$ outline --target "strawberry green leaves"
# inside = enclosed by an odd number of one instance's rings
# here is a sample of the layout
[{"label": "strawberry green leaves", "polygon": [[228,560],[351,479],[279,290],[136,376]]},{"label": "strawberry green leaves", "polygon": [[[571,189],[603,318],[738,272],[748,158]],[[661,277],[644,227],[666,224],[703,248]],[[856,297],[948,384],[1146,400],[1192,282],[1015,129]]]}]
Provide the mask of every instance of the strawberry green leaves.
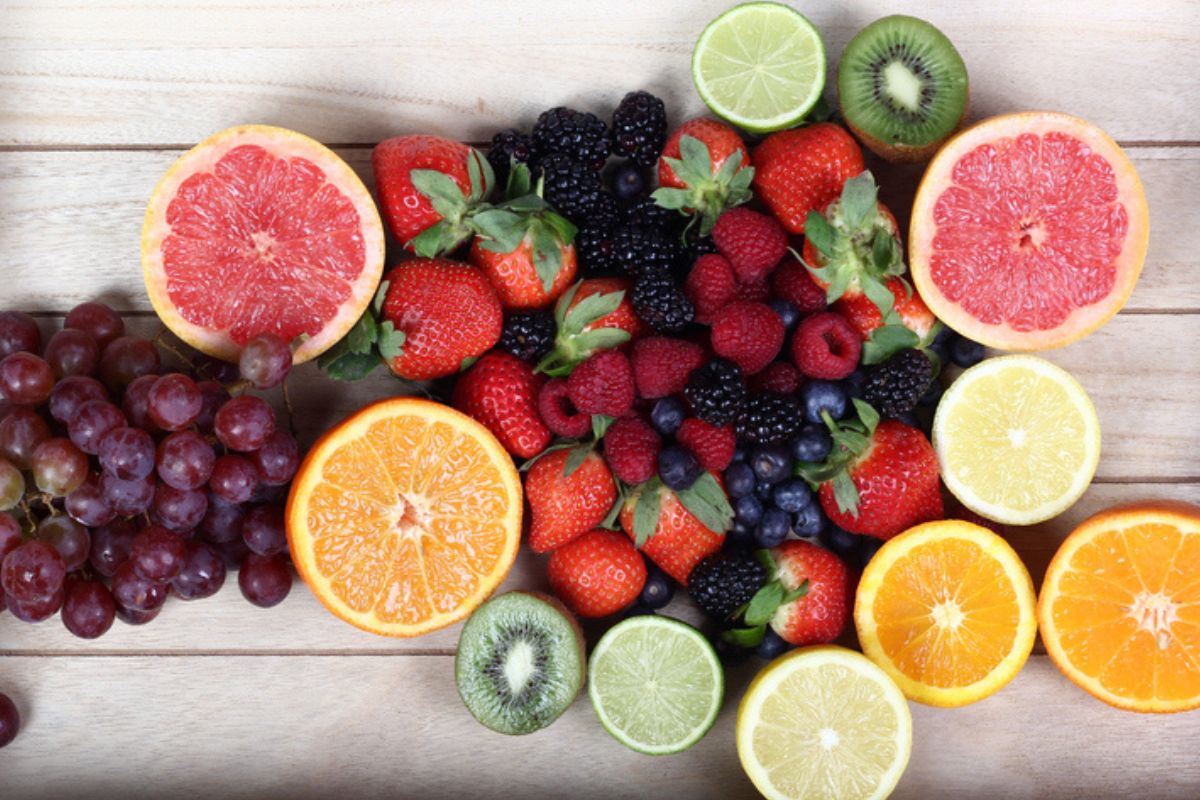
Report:
[{"label": "strawberry green leaves", "polygon": [[700,236],[708,235],[722,211],[749,201],[752,197],[751,184],[754,173],[753,167],[742,168],[742,155],[740,151],[733,152],[714,173],[708,146],[696,137],[685,135],[680,138],[680,158],[664,158],[666,162],[687,188],[661,187],[650,196],[661,207],[694,215],[699,221]]},{"label": "strawberry green leaves", "polygon": [[397,335],[402,345],[404,333],[391,328],[391,323],[384,323],[390,329],[384,335],[376,318],[382,313],[382,307],[389,285],[389,281],[382,281],[369,308],[345,336],[317,359],[318,366],[335,380],[356,381],[365,378],[381,363],[381,352],[378,346],[382,335],[387,336],[389,349],[396,344]]},{"label": "strawberry green leaves", "polygon": [[656,533],[661,506],[661,498],[660,491],[662,484],[659,478],[653,477],[642,485],[642,490],[634,508],[633,524],[636,547],[641,548]]},{"label": "strawberry green leaves", "polygon": [[572,308],[572,304],[582,284],[580,281],[567,290],[559,299],[555,308],[555,319],[557,330],[555,346],[550,353],[539,362],[535,371],[554,376],[567,375],[575,365],[597,351],[617,346],[629,340],[630,334],[623,329],[608,327],[588,328],[615,311],[624,299],[625,292],[621,290],[588,295]]},{"label": "strawberry green leaves", "polygon": [[804,580],[794,589],[788,590],[783,583],[780,571],[770,550],[758,550],[754,556],[763,564],[769,579],[755,594],[748,603],[734,613],[734,618],[741,620],[743,626],[726,631],[722,636],[725,641],[741,647],[753,647],[762,642],[767,625],[781,607],[803,598],[809,591],[809,580]]},{"label": "strawberry green leaves", "polygon": [[824,463],[799,463],[795,472],[815,487],[828,482],[832,484],[835,501],[840,511],[856,516],[860,497],[851,472],[859,457],[870,448],[873,434],[880,421],[879,413],[865,401],[855,398],[853,403],[858,419],[837,422],[826,412],[821,415],[830,431],[834,446],[829,456]]},{"label": "strawberry green leaves", "polygon": [[466,195],[454,179],[439,170],[415,169],[408,174],[413,185],[429,202],[442,219],[404,244],[419,256],[433,257],[452,251],[476,232],[470,220],[476,213],[489,207],[485,200],[496,180],[489,162],[473,147],[468,154],[467,165],[470,188]]},{"label": "strawberry green leaves", "polygon": [[675,493],[685,508],[707,528],[717,533],[723,533],[732,526],[734,512],[723,489],[712,474],[706,471],[700,475],[690,487]]}]

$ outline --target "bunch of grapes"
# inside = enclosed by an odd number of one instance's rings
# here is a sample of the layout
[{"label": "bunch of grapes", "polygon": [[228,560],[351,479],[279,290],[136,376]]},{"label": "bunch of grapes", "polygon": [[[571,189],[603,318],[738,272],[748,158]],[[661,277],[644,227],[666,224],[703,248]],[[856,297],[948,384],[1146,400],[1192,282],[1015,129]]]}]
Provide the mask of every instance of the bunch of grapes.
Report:
[{"label": "bunch of grapes", "polygon": [[74,308],[43,348],[39,328],[28,314],[0,312],[0,609],[33,624],[60,613],[65,627],[75,635],[90,640],[107,633],[116,616],[130,624],[143,624],[157,617],[170,594],[186,601],[209,597],[223,587],[228,569],[238,567],[238,584],[245,598],[266,608],[283,601],[293,584],[282,502],[301,458],[297,442],[264,399],[241,391],[281,384],[293,363],[288,343],[267,334],[248,342],[237,366],[209,360],[185,372],[164,371],[159,351],[152,341],[126,335],[122,318],[106,305],[90,301]]}]

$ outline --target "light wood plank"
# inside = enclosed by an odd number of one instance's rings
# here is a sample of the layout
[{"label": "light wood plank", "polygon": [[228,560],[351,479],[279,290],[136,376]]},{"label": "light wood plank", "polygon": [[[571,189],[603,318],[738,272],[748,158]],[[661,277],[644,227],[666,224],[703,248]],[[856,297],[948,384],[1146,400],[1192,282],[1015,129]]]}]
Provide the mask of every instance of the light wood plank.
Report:
[{"label": "light wood plank", "polygon": [[[529,124],[541,109],[561,103],[607,112],[626,90],[644,87],[661,94],[678,120],[704,111],[689,80],[689,53],[705,23],[730,6],[726,0],[607,3],[602,14],[591,4],[559,0],[539,0],[519,6],[437,2],[238,2],[234,0],[177,3],[43,1],[0,5],[4,47],[0,68],[0,144],[189,143],[227,125],[254,120],[294,127],[329,142],[372,142],[401,131],[423,131],[482,140],[504,124]],[[1194,6],[1186,0],[1163,0],[1147,5],[1077,1],[1048,4],[1032,0],[1000,4],[961,4],[948,0],[929,0],[917,12],[942,28],[960,49],[971,73],[973,116],[1030,108],[1058,108],[1093,120],[1121,140],[1200,140],[1194,105],[1178,98],[1194,94],[1200,54]],[[855,0],[841,3],[795,3],[823,31],[832,63],[856,30],[883,13],[912,13],[912,4]]]},{"label": "light wood plank", "polygon": [[[456,695],[451,659],[442,657],[364,658],[264,657],[0,658],[0,688],[15,696],[28,724],[16,743],[0,752],[5,795],[31,799],[75,796],[85,775],[90,796],[155,797],[170,796],[259,797],[542,797],[563,796],[565,786],[577,798],[646,797],[755,798],[740,768],[733,740],[737,700],[760,663],[752,662],[730,673],[724,710],[714,729],[692,751],[657,759],[632,753],[603,734],[585,697],[550,728],[528,737],[502,738],[473,722]],[[1110,709],[1068,683],[1045,657],[1034,657],[1011,685],[993,697],[965,709],[947,710],[913,705],[915,752],[894,797],[1123,798],[1136,786],[1163,800],[1200,795],[1200,766],[1191,747],[1200,727],[1197,713],[1153,718]]]}]

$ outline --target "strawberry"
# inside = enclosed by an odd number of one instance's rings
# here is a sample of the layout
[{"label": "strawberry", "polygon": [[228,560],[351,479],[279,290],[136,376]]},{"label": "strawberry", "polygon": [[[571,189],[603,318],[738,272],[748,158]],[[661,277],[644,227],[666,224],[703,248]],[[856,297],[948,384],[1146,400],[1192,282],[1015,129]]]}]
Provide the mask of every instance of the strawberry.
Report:
[{"label": "strawberry", "polygon": [[537,259],[534,244],[535,233],[532,229],[511,252],[498,252],[491,248],[489,240],[476,236],[467,259],[482,270],[496,290],[505,311],[538,309],[550,305],[574,280],[577,268],[576,249],[551,233],[553,254]]},{"label": "strawberry", "polygon": [[593,451],[573,449],[553,451],[538,460],[529,469],[525,483],[525,494],[531,513],[528,542],[534,552],[543,553],[557,548],[597,526],[604,520],[617,499],[617,488],[610,470],[604,459]]},{"label": "strawberry", "polygon": [[861,149],[846,130],[832,123],[817,123],[803,127],[781,131],[770,135],[758,146],[753,155],[756,170],[753,183],[756,194],[790,234],[805,233],[808,214],[822,208],[838,196],[845,181],[863,172],[865,168]]},{"label": "strawberry", "polygon": [[[724,542],[723,531],[732,523],[732,513],[720,482],[710,473],[705,473],[688,489],[678,493],[666,488],[656,477],[645,483],[625,501],[619,516],[620,525],[649,559],[681,584],[685,584],[692,569],[703,558],[719,550]],[[705,518],[703,523],[692,511],[700,511]],[[644,503],[646,510],[639,514],[638,507]]]},{"label": "strawberry", "polygon": [[[919,340],[924,341],[930,338],[930,334],[937,320],[914,287],[909,287],[903,279],[894,276],[886,279],[884,285],[891,293],[894,299],[893,309],[898,317],[901,325],[916,335]],[[833,305],[833,310],[845,318],[859,333],[864,341],[871,340],[873,333],[884,325],[884,318],[877,305],[863,294],[845,295]]]},{"label": "strawberry", "polygon": [[453,406],[481,423],[490,430],[510,453],[520,458],[527,459],[539,454],[549,445],[552,435],[539,414],[537,406],[537,396],[544,379],[536,375],[528,364],[503,350],[493,350],[482,356],[456,383],[452,401]]},{"label": "strawberry", "polygon": [[549,558],[548,575],[551,590],[579,617],[592,618],[608,616],[628,606],[638,598],[646,581],[647,571],[644,558],[626,537],[617,532],[598,528],[587,532],[555,550]]},{"label": "strawberry", "polygon": [[558,300],[555,307],[555,319],[557,331],[554,348],[538,365],[538,371],[557,376],[568,375],[574,366],[600,350],[616,347],[646,334],[648,330],[634,312],[629,296],[633,280],[622,278],[599,278],[582,280],[566,291]]},{"label": "strawberry", "polygon": [[401,263],[387,274],[381,287],[382,300],[378,330],[379,352],[396,375],[409,380],[427,380],[452,374],[462,368],[464,360],[478,357],[495,345],[502,331],[503,317],[499,300],[486,278],[478,269],[463,263],[441,258],[416,258]]},{"label": "strawberry", "polygon": [[684,123],[668,138],[658,165],[659,188],[651,196],[663,208],[680,210],[700,218],[700,235],[707,235],[723,211],[746,202],[752,198],[750,187],[754,174],[747,148],[736,132],[731,127],[710,118],[695,118]]}]

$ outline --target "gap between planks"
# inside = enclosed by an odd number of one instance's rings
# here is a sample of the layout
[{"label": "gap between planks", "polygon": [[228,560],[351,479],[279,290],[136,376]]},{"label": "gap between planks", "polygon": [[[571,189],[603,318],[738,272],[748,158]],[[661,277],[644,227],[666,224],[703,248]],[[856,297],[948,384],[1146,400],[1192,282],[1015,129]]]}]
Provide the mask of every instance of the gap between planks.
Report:
[{"label": "gap between planks", "polygon": [[99,649],[91,651],[84,651],[61,649],[0,649],[0,658],[122,658],[135,657],[158,658],[270,657],[307,657],[330,658],[357,657],[454,657],[457,651],[452,648],[437,648],[421,649],[399,648],[392,650],[352,649],[302,649],[298,650],[266,649],[209,648],[193,650],[181,649],[152,649],[130,650]]}]

